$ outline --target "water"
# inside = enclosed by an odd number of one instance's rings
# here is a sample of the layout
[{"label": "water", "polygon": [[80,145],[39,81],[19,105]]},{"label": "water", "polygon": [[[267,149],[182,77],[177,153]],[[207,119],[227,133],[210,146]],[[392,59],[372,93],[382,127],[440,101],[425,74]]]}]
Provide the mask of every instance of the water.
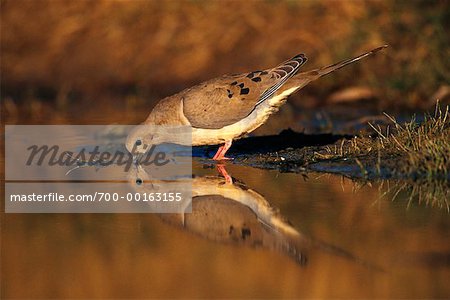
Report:
[{"label": "water", "polygon": [[[202,183],[202,190],[227,188],[233,192],[227,196],[204,193],[194,200],[193,213],[185,216],[168,214],[2,214],[2,298],[14,297],[65,298],[101,298],[218,297],[265,298],[269,297],[322,298],[340,297],[351,298],[385,297],[404,298],[437,298],[450,296],[450,245],[448,241],[450,220],[447,209],[409,200],[409,193],[401,190],[392,202],[392,193],[382,196],[389,182],[362,185],[336,175],[313,173],[305,175],[263,170],[225,162],[220,171],[214,163],[203,158],[195,158],[192,171]],[[235,194],[245,195],[245,202],[231,199]],[[227,182],[223,176],[224,172],[233,178]]]}]

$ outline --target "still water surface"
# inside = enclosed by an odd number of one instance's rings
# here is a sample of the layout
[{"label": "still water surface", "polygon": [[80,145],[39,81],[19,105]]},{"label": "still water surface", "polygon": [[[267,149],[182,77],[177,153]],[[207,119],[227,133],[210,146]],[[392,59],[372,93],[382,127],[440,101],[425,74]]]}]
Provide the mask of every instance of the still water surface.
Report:
[{"label": "still water surface", "polygon": [[[408,204],[409,196],[408,192],[400,192],[393,202],[390,196],[381,197],[387,186],[387,182],[361,185],[339,176],[310,173],[306,176],[300,174],[282,173],[225,163],[222,168],[234,179],[227,182],[214,164],[202,158],[195,158],[192,171],[200,184],[193,187],[205,191],[205,186],[217,191],[226,188],[230,191],[226,196],[217,192],[209,195],[199,192],[193,203],[193,213],[182,216],[168,214],[2,214],[2,298],[14,297],[35,298],[85,298],[216,297],[287,297],[304,298],[357,297],[434,298],[450,296],[450,248],[449,239],[450,219],[447,209],[413,202]],[[246,203],[232,198],[236,194],[246,197]]]}]

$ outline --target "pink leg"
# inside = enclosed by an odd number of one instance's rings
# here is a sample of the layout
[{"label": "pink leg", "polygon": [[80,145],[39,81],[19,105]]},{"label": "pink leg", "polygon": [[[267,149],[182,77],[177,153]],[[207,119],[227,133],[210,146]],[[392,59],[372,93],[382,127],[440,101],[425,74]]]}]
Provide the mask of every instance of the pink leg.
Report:
[{"label": "pink leg", "polygon": [[226,182],[227,183],[232,184],[233,182],[232,178],[228,173],[226,170],[224,165],[222,164],[217,164],[217,169],[220,174],[221,175],[225,178]]},{"label": "pink leg", "polygon": [[231,146],[232,145],[232,141],[230,140],[231,141],[226,141],[224,145],[220,147],[215,155],[214,154],[213,160],[222,160],[231,159],[224,156],[228,150]]}]

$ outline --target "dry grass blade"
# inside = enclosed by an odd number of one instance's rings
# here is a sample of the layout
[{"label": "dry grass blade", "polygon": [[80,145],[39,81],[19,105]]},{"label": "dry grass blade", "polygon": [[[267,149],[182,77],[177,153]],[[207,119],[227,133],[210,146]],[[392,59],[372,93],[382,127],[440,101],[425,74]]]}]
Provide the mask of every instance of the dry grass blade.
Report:
[{"label": "dry grass blade", "polygon": [[404,124],[399,124],[396,119],[388,114],[384,114],[394,126],[394,130],[390,130],[388,125],[385,134],[379,127],[369,124],[378,136],[376,139],[369,136],[358,136],[345,143],[341,142],[339,149],[327,149],[328,153],[335,158],[341,158],[352,159],[362,169],[363,175],[382,176],[382,173],[401,177],[437,179],[449,180],[450,160],[450,128],[449,107],[447,106],[443,110],[437,102],[434,116],[427,115],[422,123],[418,123],[415,118]]}]

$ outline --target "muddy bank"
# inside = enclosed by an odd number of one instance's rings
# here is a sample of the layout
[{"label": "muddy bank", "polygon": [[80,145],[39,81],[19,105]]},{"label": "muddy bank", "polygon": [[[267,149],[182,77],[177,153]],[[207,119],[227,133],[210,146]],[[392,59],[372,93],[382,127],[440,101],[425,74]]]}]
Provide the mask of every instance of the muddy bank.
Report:
[{"label": "muddy bank", "polygon": [[[340,174],[350,178],[361,178],[369,180],[382,179],[403,179],[420,180],[424,179],[443,180],[450,180],[448,172],[435,173],[430,179],[430,174],[422,172],[422,170],[408,171],[405,167],[405,160],[400,153],[386,155],[380,151],[373,151],[357,153],[352,152],[358,137],[350,135],[320,134],[306,134],[288,130],[282,131],[279,135],[274,135],[258,137],[251,137],[239,140],[234,143],[228,154],[234,164],[245,165],[265,169],[277,170],[281,172],[288,172],[301,173],[309,171]],[[194,148],[193,155],[203,157],[212,157],[217,149],[216,146]],[[364,144],[370,139],[376,144],[378,136],[375,134],[370,138],[365,138]]]},{"label": "muddy bank", "polygon": [[[328,158],[328,149],[340,144],[344,140],[349,140],[354,137],[352,135],[320,134],[309,134],[299,133],[289,129],[283,131],[278,135],[265,136],[244,138],[233,143],[232,147],[227,154],[232,160],[233,164],[245,165],[265,169],[270,169],[277,170],[281,172],[292,172],[297,173],[311,171],[338,173],[344,174],[349,176],[354,173],[357,178],[357,173],[361,173],[357,164],[347,159],[332,159]],[[212,157],[217,149],[217,146],[210,146],[206,147],[195,147],[193,151],[193,155],[199,157]]]}]

